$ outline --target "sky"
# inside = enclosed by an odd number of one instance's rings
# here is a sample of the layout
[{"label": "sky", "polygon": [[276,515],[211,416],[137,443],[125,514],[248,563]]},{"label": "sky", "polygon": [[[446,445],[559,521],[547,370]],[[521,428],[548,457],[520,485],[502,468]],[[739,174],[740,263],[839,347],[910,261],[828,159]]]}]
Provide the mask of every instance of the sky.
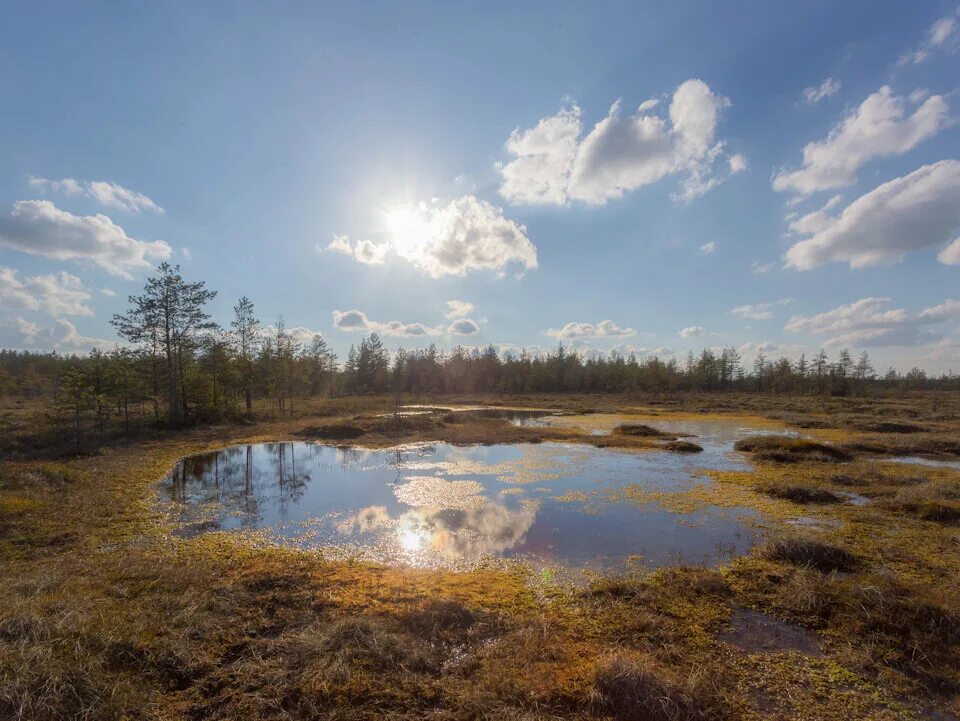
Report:
[{"label": "sky", "polygon": [[390,349],[495,345],[504,351],[565,346],[589,353],[655,354],[667,359],[706,347],[736,346],[748,362],[760,349],[769,356],[869,351],[876,367],[960,370],[960,11],[955,1],[539,3],[4,3],[0,12],[0,347],[77,353],[118,342],[109,322],[162,260],[219,291],[209,310],[226,326],[238,297],[249,296],[266,327],[280,318],[304,340],[319,332],[341,356],[366,333],[378,332]]}]

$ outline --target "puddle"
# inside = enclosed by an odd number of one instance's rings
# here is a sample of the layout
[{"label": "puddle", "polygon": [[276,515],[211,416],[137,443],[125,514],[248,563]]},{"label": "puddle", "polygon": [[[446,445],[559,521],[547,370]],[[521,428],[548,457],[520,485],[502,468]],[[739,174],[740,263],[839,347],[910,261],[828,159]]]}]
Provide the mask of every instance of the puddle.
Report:
[{"label": "puddle", "polygon": [[942,460],[930,459],[919,456],[903,456],[886,459],[881,461],[897,463],[923,465],[927,466],[960,470],[960,460]]},{"label": "puddle", "polygon": [[725,451],[698,455],[695,460],[665,451],[630,452],[578,444],[551,443],[479,446],[419,443],[387,449],[348,448],[301,442],[237,446],[183,460],[161,484],[161,497],[187,537],[215,530],[243,532],[267,542],[321,550],[330,555],[425,567],[468,568],[489,559],[518,559],[539,567],[605,571],[688,563],[712,565],[746,552],[753,543],[752,510],[709,507],[687,514],[672,513],[655,504],[636,505],[614,491],[638,483],[653,491],[678,492],[704,481],[700,468],[750,467],[744,459]]},{"label": "puddle", "polygon": [[449,406],[432,405],[408,404],[400,406],[394,411],[378,414],[378,417],[437,415],[451,413],[503,419],[518,425],[548,425],[544,423],[535,423],[539,418],[546,416],[561,416],[561,412],[553,409],[519,408],[510,407],[453,405]]},{"label": "puddle", "polygon": [[748,654],[765,653],[794,652],[809,656],[820,657],[822,653],[818,645],[814,634],[799,626],[781,621],[761,612],[745,609],[734,611],[731,617],[731,629],[720,634],[720,639]]}]

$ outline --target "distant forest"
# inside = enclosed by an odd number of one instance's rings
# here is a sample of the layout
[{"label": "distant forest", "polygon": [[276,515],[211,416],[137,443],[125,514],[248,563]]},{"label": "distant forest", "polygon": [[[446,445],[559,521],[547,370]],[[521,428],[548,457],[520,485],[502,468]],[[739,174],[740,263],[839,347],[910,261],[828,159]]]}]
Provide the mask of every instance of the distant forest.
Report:
[{"label": "distant forest", "polygon": [[129,430],[132,424],[146,422],[176,426],[191,422],[252,413],[254,401],[268,399],[279,415],[292,415],[298,401],[305,398],[382,394],[458,394],[738,392],[841,395],[911,390],[959,390],[960,377],[952,374],[933,378],[916,367],[904,373],[891,369],[879,375],[866,352],[855,358],[845,349],[831,358],[824,351],[797,359],[756,357],[747,368],[735,348],[705,349],[682,360],[633,355],[585,356],[560,346],[546,354],[500,353],[493,347],[441,351],[436,348],[389,353],[380,337],[373,333],[351,348],[345,358],[338,358],[319,334],[305,344],[288,332],[281,319],[265,331],[249,298],[240,298],[228,328],[212,322],[205,306],[216,296],[203,282],[185,282],[178,267],[161,264],[140,295],[131,297],[129,309],[111,320],[124,344],[110,351],[94,348],[85,356],[0,350],[0,396],[45,397],[54,400],[60,414],[79,431],[82,424],[117,424]]}]

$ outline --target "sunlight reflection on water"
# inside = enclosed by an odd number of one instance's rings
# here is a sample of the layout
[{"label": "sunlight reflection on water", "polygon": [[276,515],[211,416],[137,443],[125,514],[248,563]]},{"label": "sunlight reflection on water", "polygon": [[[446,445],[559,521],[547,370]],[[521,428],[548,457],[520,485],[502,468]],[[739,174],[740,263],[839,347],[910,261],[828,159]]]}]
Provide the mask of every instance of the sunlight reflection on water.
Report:
[{"label": "sunlight reflection on water", "polygon": [[455,447],[444,443],[416,443],[388,449],[347,448],[304,442],[248,444],[184,459],[163,482],[161,495],[166,506],[180,521],[183,536],[218,530],[243,532],[267,542],[323,550],[326,554],[427,567],[468,568],[489,559],[513,559],[573,569],[622,570],[634,562],[650,568],[680,562],[714,564],[750,548],[754,535],[748,522],[753,510],[707,508],[688,514],[671,513],[655,504],[639,505],[611,492],[637,482],[656,491],[678,492],[704,481],[699,469],[748,467],[745,460],[730,450],[734,437],[743,433],[735,429],[720,442],[708,433],[698,436],[706,451],[694,458],[659,451],[633,452],[597,448],[587,445],[552,443]]}]

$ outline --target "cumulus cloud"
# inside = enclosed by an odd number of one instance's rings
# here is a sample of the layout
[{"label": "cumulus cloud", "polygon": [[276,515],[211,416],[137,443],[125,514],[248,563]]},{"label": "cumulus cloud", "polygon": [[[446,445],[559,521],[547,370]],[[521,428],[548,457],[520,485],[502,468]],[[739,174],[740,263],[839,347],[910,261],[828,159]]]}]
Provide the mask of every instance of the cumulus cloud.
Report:
[{"label": "cumulus cloud", "polygon": [[449,275],[462,276],[474,270],[492,270],[503,274],[510,265],[532,270],[537,267],[537,250],[526,234],[526,227],[504,217],[502,209],[468,194],[445,204],[437,202],[394,210],[388,218],[388,236],[385,242],[360,241],[351,245],[347,236],[336,236],[327,249],[346,254],[363,263],[381,263],[389,252],[411,263],[433,278]]},{"label": "cumulus cloud", "polygon": [[[574,106],[542,120],[533,128],[525,130],[515,129],[506,143],[506,150],[514,159],[499,168],[503,179],[499,193],[512,203],[565,205],[573,199],[598,206],[671,175],[683,177],[680,191],[674,197],[689,202],[726,179],[715,172],[714,163],[723,155],[724,143],[716,141],[716,129],[721,111],[730,105],[729,99],[714,93],[702,80],[690,79],[681,84],[673,94],[666,117],[655,113],[659,101],[647,100],[630,115],[622,116],[620,99],[612,105],[606,117],[600,121],[582,138],[581,108]],[[741,154],[727,158],[730,175],[746,169],[746,160]]]},{"label": "cumulus cloud", "polygon": [[953,13],[940,18],[931,25],[924,40],[919,47],[904,54],[899,60],[898,65],[918,64],[926,62],[935,51],[944,50],[954,53],[960,43],[960,27],[957,20],[959,9]]},{"label": "cumulus cloud", "polygon": [[949,299],[941,304],[923,309],[919,315],[920,318],[935,320],[945,320],[953,318],[960,318],[960,301]]},{"label": "cumulus cloud", "polygon": [[937,259],[944,265],[960,265],[960,237],[958,237],[938,253]]},{"label": "cumulus cloud", "polygon": [[141,241],[129,237],[122,228],[105,215],[78,216],[59,209],[51,201],[39,200],[16,201],[10,213],[0,215],[0,245],[30,254],[54,259],[92,263],[119,277],[130,278],[132,269],[152,266],[154,262],[170,258],[172,248],[164,241]]},{"label": "cumulus cloud", "polygon": [[465,317],[475,310],[474,304],[464,301],[455,299],[446,301],[447,310],[445,317],[449,319]]},{"label": "cumulus cloud", "polygon": [[581,108],[574,106],[562,110],[555,115],[540,120],[536,127],[525,130],[514,129],[506,144],[506,151],[516,158],[500,168],[503,180],[499,190],[501,196],[513,203],[564,205],[567,201],[567,189],[571,168],[576,157],[581,131]]},{"label": "cumulus cloud", "polygon": [[911,346],[924,344],[939,339],[941,335],[925,327],[960,316],[960,302],[952,300],[922,310],[917,314],[913,314],[902,308],[887,309],[892,299],[885,297],[867,297],[812,316],[798,315],[791,318],[785,326],[786,330],[794,333],[805,332],[832,336],[823,343],[826,347],[839,346]]},{"label": "cumulus cloud", "polygon": [[729,169],[731,174],[735,174],[746,171],[748,167],[748,163],[744,154],[737,153],[730,156],[728,160]]},{"label": "cumulus cloud", "polygon": [[550,329],[546,331],[547,335],[558,339],[565,340],[588,338],[621,338],[635,335],[636,331],[632,328],[621,328],[611,320],[604,320],[597,323],[569,322],[560,329]]},{"label": "cumulus cloud", "polygon": [[87,336],[79,332],[74,324],[64,319],[57,319],[52,327],[43,327],[38,324],[19,317],[14,317],[0,323],[0,346],[7,348],[54,351],[65,353],[85,354],[94,347],[109,348],[118,345],[116,340]]},{"label": "cumulus cloud", "polygon": [[375,332],[386,336],[405,337],[416,337],[442,335],[442,329],[428,326],[418,322],[410,323],[404,323],[397,321],[380,322],[369,319],[364,312],[355,309],[344,311],[337,310],[333,311],[333,324],[337,329],[348,331]]},{"label": "cumulus cloud", "polygon": [[715,252],[716,248],[716,241],[711,241],[699,246],[700,252],[706,255],[709,255]]},{"label": "cumulus cloud", "polygon": [[146,211],[162,215],[164,209],[143,193],[131,190],[114,182],[102,181],[80,181],[70,178],[55,180],[30,176],[27,181],[30,186],[41,191],[60,192],[69,196],[83,195],[90,198],[103,207],[135,213]]},{"label": "cumulus cloud", "polygon": [[786,255],[786,266],[801,270],[808,270],[830,262],[847,262],[852,269],[901,260],[908,252],[953,242],[941,251],[939,258],[945,264],[956,263],[960,252],[954,235],[960,223],[960,161],[945,160],[930,165],[926,165],[907,175],[885,183],[855,200],[837,216],[828,215],[823,209],[793,222],[790,229],[809,236],[790,247]]},{"label": "cumulus cloud", "polygon": [[77,315],[85,316],[92,315],[94,311],[86,304],[92,296],[79,278],[66,272],[20,278],[16,270],[0,266],[0,307],[21,310],[42,311],[52,316]]},{"label": "cumulus cloud", "polygon": [[741,305],[730,310],[731,314],[742,318],[756,320],[764,320],[773,318],[773,309],[777,306],[782,306],[790,303],[791,299],[785,298],[773,303],[764,303]]},{"label": "cumulus cloud", "polygon": [[802,95],[803,99],[806,104],[815,104],[825,98],[832,96],[840,90],[841,86],[840,82],[828,76],[819,86],[806,87],[803,91]]},{"label": "cumulus cloud", "polygon": [[928,98],[908,115],[909,98],[895,95],[888,86],[883,86],[868,98],[830,131],[826,139],[809,143],[803,148],[803,165],[797,170],[782,170],[773,178],[773,188],[778,191],[788,191],[804,197],[815,192],[851,185],[856,182],[858,169],[873,158],[906,153],[922,141],[937,134],[948,122],[948,105],[943,96],[935,95]]},{"label": "cumulus cloud", "polygon": [[374,265],[383,263],[390,248],[388,243],[375,243],[369,240],[359,240],[352,244],[347,234],[335,235],[329,245],[324,248],[318,246],[318,250],[327,250],[344,254],[363,264]]},{"label": "cumulus cloud", "polygon": [[703,335],[706,331],[705,327],[699,326],[691,326],[683,328],[679,331],[679,335],[683,338],[688,338],[695,337]]},{"label": "cumulus cloud", "polygon": [[458,335],[465,336],[477,334],[479,331],[479,326],[475,321],[469,318],[460,318],[451,323],[447,328],[447,332],[452,335]]}]

